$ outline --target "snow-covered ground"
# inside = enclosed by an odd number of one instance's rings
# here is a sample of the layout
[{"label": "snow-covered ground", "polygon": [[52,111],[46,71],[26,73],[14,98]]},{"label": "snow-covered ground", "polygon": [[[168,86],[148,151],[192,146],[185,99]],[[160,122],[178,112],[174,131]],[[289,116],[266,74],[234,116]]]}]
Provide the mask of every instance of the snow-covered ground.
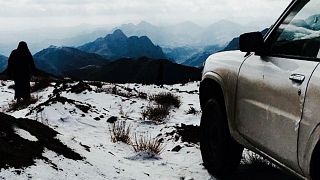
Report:
[{"label": "snow-covered ground", "polygon": [[[81,161],[75,161],[56,154],[55,152],[45,149],[43,156],[51,160],[51,164],[42,160],[36,160],[36,165],[19,170],[10,168],[0,170],[0,179],[91,179],[95,180],[106,179],[213,179],[203,166],[200,152],[199,144],[182,142],[181,137],[176,141],[178,134],[170,132],[176,131],[176,127],[182,124],[191,125],[200,125],[200,114],[187,114],[186,111],[192,107],[200,111],[198,96],[199,82],[195,82],[182,85],[166,85],[162,88],[154,85],[126,84],[116,85],[117,91],[134,94],[141,92],[150,95],[162,92],[170,92],[180,97],[182,102],[180,108],[171,108],[169,117],[162,123],[156,124],[142,118],[141,112],[153,102],[135,96],[129,98],[113,94],[107,91],[113,88],[115,84],[104,84],[102,89],[90,84],[92,91],[87,90],[78,94],[69,92],[67,88],[62,91],[60,96],[73,100],[78,104],[90,107],[89,111],[86,113],[74,104],[70,103],[53,102],[39,110],[34,108],[40,104],[47,101],[53,94],[55,83],[45,89],[32,94],[38,101],[21,110],[8,112],[9,106],[13,102],[14,90],[7,88],[14,83],[10,81],[2,81],[0,88],[0,111],[4,112],[15,117],[25,117],[42,122],[60,133],[56,138],[85,158]],[[149,158],[135,152],[131,146],[123,143],[112,143],[110,135],[110,129],[113,125],[106,121],[113,116],[118,117],[118,121],[126,121],[126,124],[131,126],[131,134],[133,138],[135,134],[163,138],[164,151],[157,157]],[[17,134],[31,141],[38,141],[35,137],[22,130],[16,129]],[[183,148],[177,152],[171,150],[179,145]],[[54,163],[58,168],[51,167]],[[59,85],[56,89],[63,86]]]}]

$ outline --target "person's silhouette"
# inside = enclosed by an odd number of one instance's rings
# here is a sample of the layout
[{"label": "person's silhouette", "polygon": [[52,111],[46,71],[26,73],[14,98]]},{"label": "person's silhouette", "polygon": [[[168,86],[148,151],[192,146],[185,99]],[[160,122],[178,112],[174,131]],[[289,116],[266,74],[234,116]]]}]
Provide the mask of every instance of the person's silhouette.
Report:
[{"label": "person's silhouette", "polygon": [[15,98],[18,102],[22,99],[26,101],[30,100],[30,85],[31,75],[36,72],[35,71],[35,67],[34,63],[33,58],[29,50],[26,42],[21,41],[18,46],[18,48],[12,51],[9,57],[8,62],[8,67],[7,69],[9,77],[10,77],[14,80],[15,86]]}]

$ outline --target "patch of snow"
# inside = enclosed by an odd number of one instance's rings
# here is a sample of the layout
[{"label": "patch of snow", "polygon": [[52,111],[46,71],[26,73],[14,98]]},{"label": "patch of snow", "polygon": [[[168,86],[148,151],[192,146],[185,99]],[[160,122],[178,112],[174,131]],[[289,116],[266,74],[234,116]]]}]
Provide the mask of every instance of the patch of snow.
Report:
[{"label": "patch of snow", "polygon": [[15,133],[21,137],[27,140],[32,141],[38,141],[38,139],[34,136],[29,133],[29,132],[19,128],[15,127],[14,130]]}]

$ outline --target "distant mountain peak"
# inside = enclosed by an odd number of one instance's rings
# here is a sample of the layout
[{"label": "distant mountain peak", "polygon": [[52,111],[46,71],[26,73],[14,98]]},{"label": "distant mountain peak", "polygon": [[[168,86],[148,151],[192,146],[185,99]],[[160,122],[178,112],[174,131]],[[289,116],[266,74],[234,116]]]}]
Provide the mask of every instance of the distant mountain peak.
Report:
[{"label": "distant mountain peak", "polygon": [[54,45],[51,45],[47,48],[58,48],[58,47]]},{"label": "distant mountain peak", "polygon": [[146,21],[141,21],[141,22],[136,25],[139,26],[145,27],[148,26],[153,26],[153,25]]},{"label": "distant mountain peak", "polygon": [[125,57],[135,58],[139,57],[144,56],[155,59],[160,59],[165,58],[165,56],[161,48],[162,47],[157,46],[151,41],[149,37],[145,36],[132,36],[128,37],[124,34],[122,30],[118,29],[111,34],[109,34],[104,38],[99,38],[95,41],[90,43],[85,44],[77,48],[81,50],[90,53],[94,53],[113,59],[117,59]]},{"label": "distant mountain peak", "polygon": [[149,37],[145,36],[141,36],[140,38],[141,40],[150,44],[154,44],[153,43]]},{"label": "distant mountain peak", "polygon": [[118,29],[117,29],[110,35],[106,35],[108,36],[112,36],[116,38],[127,38],[127,37],[123,32],[122,30]]}]

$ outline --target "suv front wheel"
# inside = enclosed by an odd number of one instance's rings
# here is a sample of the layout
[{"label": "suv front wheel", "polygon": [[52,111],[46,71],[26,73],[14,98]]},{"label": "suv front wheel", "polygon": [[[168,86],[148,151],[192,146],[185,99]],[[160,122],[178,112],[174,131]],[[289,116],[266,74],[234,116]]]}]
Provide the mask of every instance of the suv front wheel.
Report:
[{"label": "suv front wheel", "polygon": [[205,166],[209,173],[218,178],[222,178],[226,175],[232,171],[239,165],[242,155],[243,149],[231,136],[229,130],[227,121],[225,108],[219,102],[214,99],[210,99],[205,105],[201,119],[200,130],[201,128],[200,141],[200,147],[203,161]]}]

